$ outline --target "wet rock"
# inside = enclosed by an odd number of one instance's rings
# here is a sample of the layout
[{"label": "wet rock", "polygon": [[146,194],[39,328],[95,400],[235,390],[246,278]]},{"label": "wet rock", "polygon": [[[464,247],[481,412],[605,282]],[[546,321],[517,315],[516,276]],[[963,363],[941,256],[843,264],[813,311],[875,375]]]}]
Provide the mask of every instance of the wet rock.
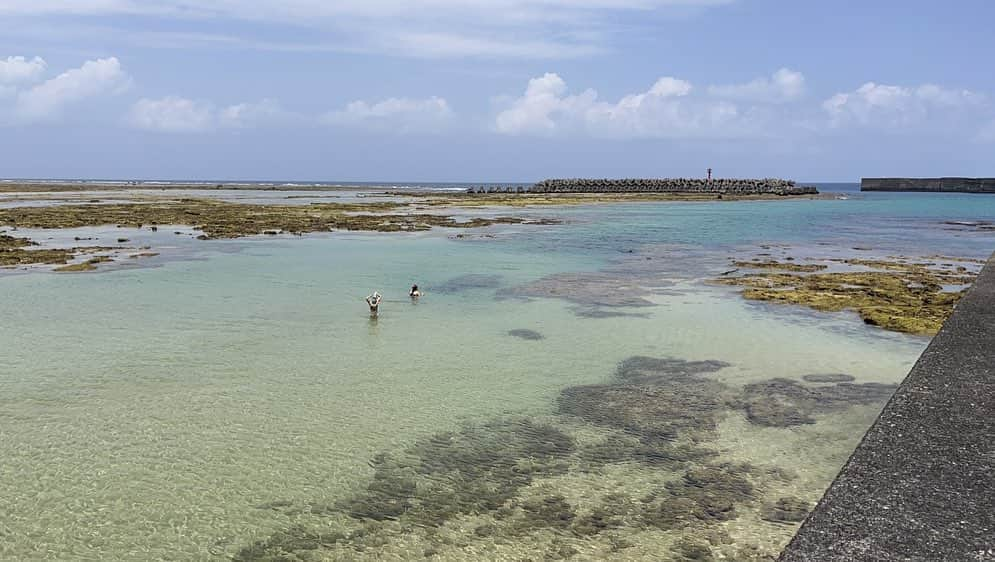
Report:
[{"label": "wet rock", "polygon": [[536,331],[527,329],[514,329],[509,331],[508,330],[508,335],[522,339],[527,340],[535,341],[544,339],[544,336],[540,333]]},{"label": "wet rock", "polygon": [[802,522],[807,516],[811,509],[811,505],[807,502],[795,497],[782,497],[772,504],[765,504],[761,511],[761,518],[766,521],[786,524]]},{"label": "wet rock", "polygon": [[851,382],[855,380],[853,376],[845,374],[829,373],[831,374],[813,374],[805,375],[801,378],[806,382],[817,383],[830,383]]},{"label": "wet rock", "polygon": [[449,294],[458,293],[471,290],[480,289],[493,289],[501,286],[502,278],[500,275],[487,274],[468,274],[455,277],[439,285],[431,287],[431,291],[436,293]]},{"label": "wet rock", "polygon": [[808,306],[816,310],[831,312],[855,310],[865,323],[896,331],[917,334],[935,334],[963,295],[963,291],[948,291],[949,286],[966,286],[973,282],[975,273],[938,269],[931,263],[858,259],[834,260],[870,270],[818,273],[800,275],[781,272],[762,273],[716,279],[716,283],[745,287],[742,294],[747,299]]}]

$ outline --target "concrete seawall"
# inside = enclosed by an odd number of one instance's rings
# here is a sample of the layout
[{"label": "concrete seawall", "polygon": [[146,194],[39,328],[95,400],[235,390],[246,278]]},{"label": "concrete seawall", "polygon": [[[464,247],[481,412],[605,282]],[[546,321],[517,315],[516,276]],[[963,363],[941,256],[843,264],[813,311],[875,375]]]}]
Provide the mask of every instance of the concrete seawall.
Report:
[{"label": "concrete seawall", "polygon": [[995,561],[995,255],[920,358],[823,497],[779,558],[781,562],[873,561]]},{"label": "concrete seawall", "polygon": [[995,178],[979,178],[946,177],[942,178],[863,178],[861,182],[861,191],[921,192],[953,192],[976,193],[995,193]]}]

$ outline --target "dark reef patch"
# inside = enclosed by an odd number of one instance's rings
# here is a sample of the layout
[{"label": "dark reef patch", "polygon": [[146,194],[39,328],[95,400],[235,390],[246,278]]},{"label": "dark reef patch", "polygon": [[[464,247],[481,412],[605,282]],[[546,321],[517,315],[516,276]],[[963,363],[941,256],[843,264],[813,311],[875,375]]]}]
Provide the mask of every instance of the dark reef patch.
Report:
[{"label": "dark reef patch", "polygon": [[855,384],[849,382],[812,387],[806,386],[792,379],[776,378],[767,381],[746,385],[741,396],[733,400],[732,405],[744,411],[751,422],[758,425],[773,427],[787,427],[814,423],[813,414],[837,411],[856,405],[872,404],[886,401],[896,391],[897,385],[874,383]]},{"label": "dark reef patch", "polygon": [[772,504],[765,504],[761,511],[761,517],[763,520],[775,523],[786,523],[788,524],[802,522],[806,518],[812,507],[810,503],[794,497],[782,497]]},{"label": "dark reef patch", "polygon": [[[811,414],[884,400],[894,389],[892,385],[840,383],[809,385],[789,379],[773,379],[737,388],[708,377],[730,365],[721,361],[635,356],[621,362],[609,383],[565,388],[556,403],[562,422],[541,422],[527,418],[500,419],[426,437],[401,450],[378,454],[370,463],[375,472],[364,489],[338,502],[305,504],[277,500],[259,506],[293,516],[331,518],[338,533],[318,532],[328,526],[294,526],[240,550],[234,560],[305,560],[315,558],[377,558],[396,541],[412,542],[426,555],[478,555],[484,545],[529,541],[537,558],[567,559],[577,555],[581,544],[595,544],[605,552],[620,552],[632,546],[625,535],[634,529],[653,529],[682,533],[669,554],[679,560],[708,560],[727,554],[733,546],[719,524],[739,517],[745,506],[760,510],[764,520],[791,525],[805,518],[810,505],[795,498],[783,497],[772,503],[760,504],[769,482],[790,480],[791,476],[774,468],[719,461],[719,453],[707,447],[721,418],[742,409],[754,424],[784,427],[812,421]],[[613,490],[579,498],[564,491],[562,477],[589,478],[609,465],[619,470],[659,473],[661,479],[638,492]],[[564,431],[580,419],[602,434],[579,445]],[[744,554],[743,560],[767,560],[769,553],[759,547]]]},{"label": "dark reef patch", "polygon": [[536,331],[527,329],[514,329],[509,331],[507,335],[526,340],[535,341],[544,339],[544,336],[540,333]]},{"label": "dark reef patch", "polygon": [[756,490],[749,478],[755,471],[750,465],[725,463],[688,469],[680,480],[667,483],[665,487],[643,498],[642,520],[646,525],[666,530],[683,528],[693,525],[717,523],[735,518],[737,507],[754,499]]},{"label": "dark reef patch", "polygon": [[581,318],[594,319],[617,318],[621,317],[632,318],[648,318],[651,316],[647,313],[626,312],[596,307],[583,307],[577,306],[570,309],[577,316]]},{"label": "dark reef patch", "polygon": [[478,289],[495,289],[501,285],[502,279],[501,275],[489,274],[465,274],[450,279],[440,285],[429,287],[432,292],[447,294],[451,294]]},{"label": "dark reef patch", "polygon": [[805,375],[801,378],[806,382],[817,383],[833,383],[852,382],[856,379],[853,376],[845,374],[830,373],[828,374],[813,374]]},{"label": "dark reef patch", "polygon": [[558,273],[527,283],[503,289],[498,292],[498,298],[561,298],[573,303],[587,307],[647,307],[655,305],[645,298],[651,291],[639,286],[628,284],[617,275],[605,272],[580,272],[578,273]]},{"label": "dark reef patch", "polygon": [[463,429],[457,432],[439,434],[418,442],[398,456],[380,455],[374,460],[375,474],[366,492],[344,502],[340,507],[353,518],[379,520],[404,518],[420,525],[438,526],[456,515],[481,513],[498,509],[507,501],[515,496],[520,488],[531,483],[534,476],[560,474],[567,471],[562,459],[573,452],[574,443],[566,434],[551,426],[538,424],[526,419],[498,421]]}]

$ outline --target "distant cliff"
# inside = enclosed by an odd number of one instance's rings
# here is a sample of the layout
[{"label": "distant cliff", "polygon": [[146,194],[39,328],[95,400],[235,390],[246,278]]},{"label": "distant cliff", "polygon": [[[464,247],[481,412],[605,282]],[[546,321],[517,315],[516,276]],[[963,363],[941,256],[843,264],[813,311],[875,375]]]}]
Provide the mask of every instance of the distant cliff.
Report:
[{"label": "distant cliff", "polygon": [[942,178],[863,178],[861,182],[861,191],[923,192],[953,192],[976,193],[995,193],[995,178],[977,178],[946,177]]}]

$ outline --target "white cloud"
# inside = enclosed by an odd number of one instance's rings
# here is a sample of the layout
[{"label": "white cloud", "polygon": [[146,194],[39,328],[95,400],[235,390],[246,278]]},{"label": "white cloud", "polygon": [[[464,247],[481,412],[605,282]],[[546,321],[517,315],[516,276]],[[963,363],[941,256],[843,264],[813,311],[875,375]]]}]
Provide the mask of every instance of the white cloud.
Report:
[{"label": "white cloud", "polygon": [[212,102],[193,100],[175,96],[168,96],[163,98],[153,99],[143,98],[133,104],[127,116],[127,123],[136,128],[151,131],[171,133],[195,133],[213,131],[219,129],[243,129],[266,125],[277,124],[291,117],[276,101],[268,99],[253,103],[241,103],[218,109]]},{"label": "white cloud", "polygon": [[805,78],[801,73],[785,68],[781,68],[770,77],[758,78],[750,82],[742,84],[710,86],[707,92],[716,97],[730,98],[764,102],[782,102],[795,100],[805,93]]},{"label": "white cloud", "polygon": [[200,102],[184,98],[171,96],[159,99],[141,99],[132,106],[128,116],[129,123],[136,128],[153,131],[177,133],[202,132],[213,129],[215,125],[215,118],[213,106],[204,102]]},{"label": "white cloud", "polygon": [[438,131],[449,125],[455,115],[445,99],[434,96],[426,99],[392,98],[373,103],[361,100],[351,102],[343,109],[325,114],[322,119],[328,125],[345,126],[392,132],[423,132]]},{"label": "white cloud", "polygon": [[241,103],[223,108],[219,112],[217,117],[219,126],[229,128],[246,128],[279,123],[294,118],[292,114],[284,110],[279,103],[271,99],[264,99],[258,102],[250,103]]},{"label": "white cloud", "polygon": [[0,86],[24,83],[37,81],[44,73],[47,67],[47,63],[41,58],[37,56],[29,60],[22,56],[10,56],[5,59],[0,59]]},{"label": "white cloud", "polygon": [[86,99],[119,93],[126,89],[131,83],[130,78],[122,69],[117,58],[109,58],[86,61],[80,68],[72,69],[30,88],[18,91],[14,109],[14,118],[29,121],[52,119],[58,117],[67,106]]},{"label": "white cloud", "polygon": [[[220,21],[233,34],[220,41],[201,35],[206,44],[230,48],[245,45],[268,49],[368,51],[403,56],[434,57],[500,57],[559,58],[585,56],[606,51],[615,37],[634,30],[620,26],[620,19],[637,13],[642,19],[673,14],[685,15],[707,7],[732,3],[736,0],[338,0],[200,0],[193,2],[186,0],[5,0],[0,3],[0,14],[23,19],[48,16],[89,15],[92,22],[103,16],[111,26],[115,15],[141,15],[169,20],[175,46],[183,47],[182,34],[197,33],[202,20]],[[270,40],[274,35],[259,28],[291,25],[304,29],[303,37],[311,30],[320,31],[321,43]],[[121,28],[104,35],[123,40],[146,41],[150,38]],[[236,25],[241,21],[253,23],[251,27]],[[77,27],[88,25],[77,20],[71,24]],[[161,34],[156,41],[169,40]]]},{"label": "white cloud", "polygon": [[823,102],[822,107],[829,117],[832,125],[836,127],[848,125],[890,127],[905,127],[923,123],[933,119],[946,119],[961,116],[965,113],[985,108],[986,100],[983,95],[967,90],[948,89],[932,84],[926,84],[916,87],[908,87],[868,82],[852,92],[839,93]]},{"label": "white cloud", "polygon": [[566,83],[556,74],[549,73],[530,81],[524,94],[497,115],[494,126],[497,132],[513,135],[522,134],[583,134],[604,138],[733,138],[765,135],[758,112],[751,108],[744,110],[732,102],[693,96],[693,86],[686,81],[670,77],[661,78],[647,91],[624,96],[616,102],[599,101],[596,91],[588,90],[576,95],[569,95]]}]

